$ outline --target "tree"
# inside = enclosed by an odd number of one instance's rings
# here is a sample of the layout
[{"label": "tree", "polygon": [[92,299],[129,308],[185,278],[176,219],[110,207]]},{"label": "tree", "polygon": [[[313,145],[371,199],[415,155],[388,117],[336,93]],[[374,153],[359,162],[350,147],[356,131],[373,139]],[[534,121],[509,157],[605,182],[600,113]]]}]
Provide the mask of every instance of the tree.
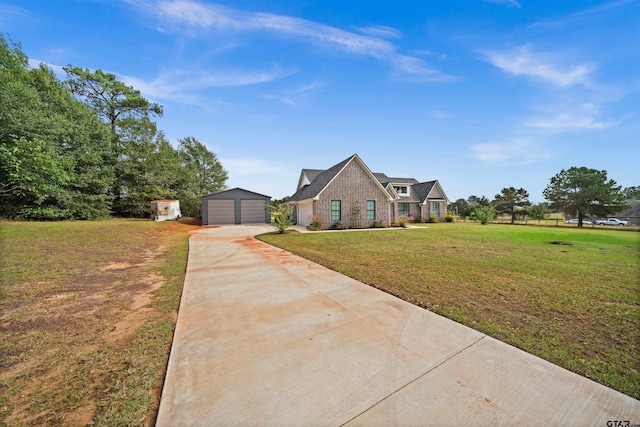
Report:
[{"label": "tree", "polygon": [[116,190],[119,195],[114,204],[115,211],[117,215],[128,217],[146,217],[149,212],[149,202],[153,200],[180,198],[180,193],[185,186],[187,178],[178,153],[166,139],[162,132],[157,132],[152,124],[148,126],[143,126],[147,121],[146,119],[141,122],[131,121],[122,124],[122,134],[121,145],[123,149],[117,164],[117,172]]},{"label": "tree", "polygon": [[162,117],[163,109],[161,105],[150,102],[142,96],[139,91],[117,80],[114,74],[106,73],[99,69],[92,73],[86,68],[75,67],[70,65],[64,68],[68,77],[67,84],[73,93],[83,100],[103,118],[110,125],[111,133],[115,135],[120,122],[125,119],[133,119],[137,121],[155,116]]},{"label": "tree", "polygon": [[503,188],[500,194],[496,194],[494,200],[494,206],[497,212],[510,214],[512,225],[515,221],[516,215],[520,209],[525,208],[531,205],[530,201],[528,199],[529,195],[527,191],[522,188],[516,190],[513,186],[508,188]]},{"label": "tree", "polygon": [[640,198],[640,186],[630,186],[632,187],[627,187],[623,190],[623,194],[626,200],[639,200]]},{"label": "tree", "polygon": [[478,197],[474,195],[471,195],[467,200],[468,204],[472,206],[473,207],[486,206],[490,206],[491,203],[487,197],[483,196]]},{"label": "tree", "polygon": [[27,57],[22,53],[18,44],[7,42],[0,34],[0,196],[0,215],[10,217],[19,216],[36,219],[93,218],[109,215],[111,200],[105,191],[113,178],[112,170],[104,166],[105,160],[109,155],[109,136],[106,128],[91,109],[76,100],[65,85],[44,65],[34,69],[29,69]]},{"label": "tree", "polygon": [[537,204],[532,206],[529,211],[529,215],[534,219],[538,220],[539,221],[545,218],[550,212],[548,208],[545,203],[539,203]]},{"label": "tree", "polygon": [[464,199],[461,198],[448,205],[448,211],[463,218],[467,217],[471,214],[473,207]]},{"label": "tree", "polygon": [[48,138],[51,130],[55,123],[52,119],[48,107],[42,100],[32,82],[32,77],[28,68],[28,59],[21,49],[19,44],[7,40],[0,34],[0,193],[3,197],[0,213],[9,216],[15,215],[20,208],[34,202],[41,203],[59,182],[67,179],[55,148]]},{"label": "tree", "polygon": [[626,207],[624,194],[614,180],[608,179],[606,170],[600,171],[583,167],[572,167],[567,170],[563,170],[552,178],[543,192],[544,197],[551,202],[552,206],[562,209],[566,214],[578,217],[578,226],[582,228],[584,216],[589,214],[604,217],[620,211]]},{"label": "tree", "polygon": [[183,167],[183,171],[185,178],[185,183],[180,196],[183,201],[185,215],[198,216],[201,214],[201,196],[226,189],[227,172],[214,154],[208,150],[206,146],[193,137],[187,137],[179,140],[178,152]]}]

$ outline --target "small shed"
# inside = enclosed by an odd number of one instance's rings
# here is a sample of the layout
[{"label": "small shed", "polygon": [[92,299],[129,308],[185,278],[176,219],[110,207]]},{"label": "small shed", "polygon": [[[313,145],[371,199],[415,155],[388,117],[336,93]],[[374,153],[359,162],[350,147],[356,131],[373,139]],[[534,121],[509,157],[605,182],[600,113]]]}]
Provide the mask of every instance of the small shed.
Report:
[{"label": "small shed", "polygon": [[270,212],[265,208],[271,201],[271,197],[243,189],[238,188],[228,190],[214,193],[202,197],[202,225],[209,225],[240,224],[259,224],[270,223]]},{"label": "small shed", "polygon": [[151,218],[156,221],[171,220],[179,219],[181,216],[181,212],[179,202],[178,200],[156,200],[151,202]]}]

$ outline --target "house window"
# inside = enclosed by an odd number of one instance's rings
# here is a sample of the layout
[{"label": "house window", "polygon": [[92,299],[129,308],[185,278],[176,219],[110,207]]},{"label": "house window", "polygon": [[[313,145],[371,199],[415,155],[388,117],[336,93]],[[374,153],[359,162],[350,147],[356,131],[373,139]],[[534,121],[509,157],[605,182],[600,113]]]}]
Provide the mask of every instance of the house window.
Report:
[{"label": "house window", "polygon": [[432,214],[436,216],[436,217],[440,217],[440,206],[439,202],[432,202]]},{"label": "house window", "polygon": [[340,221],[341,219],[341,201],[339,200],[332,200],[331,203],[331,220],[334,221]]},{"label": "house window", "polygon": [[367,220],[375,220],[376,216],[376,202],[373,200],[368,200],[367,203]]},{"label": "house window", "polygon": [[394,186],[394,188],[399,195],[407,195],[408,193],[408,187],[406,186]]},{"label": "house window", "polygon": [[409,216],[409,203],[398,203],[398,212],[399,216]]}]

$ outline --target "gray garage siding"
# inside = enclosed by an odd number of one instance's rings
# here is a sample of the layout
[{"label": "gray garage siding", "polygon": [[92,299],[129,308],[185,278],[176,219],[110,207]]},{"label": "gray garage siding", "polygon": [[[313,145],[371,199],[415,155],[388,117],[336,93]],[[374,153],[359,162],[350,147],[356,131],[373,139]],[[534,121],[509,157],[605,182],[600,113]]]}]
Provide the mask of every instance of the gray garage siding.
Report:
[{"label": "gray garage siding", "polygon": [[233,189],[211,194],[202,197],[202,225],[209,225],[238,224],[266,223],[270,223],[270,212],[264,207],[271,202],[271,197],[239,188]]}]

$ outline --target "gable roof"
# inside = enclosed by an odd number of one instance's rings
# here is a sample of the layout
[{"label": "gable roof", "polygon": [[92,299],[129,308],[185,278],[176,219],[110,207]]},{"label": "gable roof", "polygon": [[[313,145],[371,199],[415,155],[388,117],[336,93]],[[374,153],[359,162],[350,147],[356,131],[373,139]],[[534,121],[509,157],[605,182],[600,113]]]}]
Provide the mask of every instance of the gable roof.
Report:
[{"label": "gable roof", "polygon": [[435,186],[443,196],[434,199],[441,200],[449,200],[437,180],[419,183],[415,178],[397,178],[389,177],[383,173],[372,173],[356,153],[348,158],[326,170],[316,169],[302,169],[298,184],[297,191],[286,202],[297,202],[314,199],[317,199],[324,190],[351,161],[357,161],[378,186],[389,198],[389,200],[398,200],[399,196],[394,187],[394,184],[405,184],[411,187],[410,197],[403,197],[402,202],[416,202],[425,204]]},{"label": "gable roof", "polygon": [[317,199],[324,190],[348,164],[354,161],[358,162],[361,166],[382,191],[386,194],[389,199],[392,199],[388,192],[376,176],[367,167],[357,154],[355,154],[326,170],[310,169],[303,169],[299,183],[300,184],[304,175],[309,179],[310,183],[302,186],[288,199],[288,202],[297,202],[312,199]]},{"label": "gable roof", "polygon": [[442,197],[434,197],[433,200],[444,200],[448,202],[448,199],[441,186],[437,180],[432,180],[434,181],[430,181],[416,184],[412,186],[412,199],[421,203],[425,204],[436,186]]},{"label": "gable roof", "polygon": [[222,195],[228,193],[242,193],[249,194],[262,197],[263,198],[271,198],[271,196],[264,195],[262,194],[247,190],[242,188],[236,187],[237,188],[230,189],[208,194],[201,197],[202,198],[206,198],[211,196]]},{"label": "gable roof", "polygon": [[314,181],[317,176],[321,173],[325,171],[324,170],[314,169],[302,169],[298,183],[297,188],[297,190],[301,188],[303,186],[309,184]]},{"label": "gable roof", "polygon": [[313,181],[320,173],[324,172],[324,170],[318,169],[303,169],[304,172],[310,181]]},{"label": "gable roof", "polygon": [[411,193],[412,199],[421,203],[424,203],[435,184],[437,181],[431,181],[427,182],[419,183],[412,185],[412,189]]},{"label": "gable roof", "polygon": [[[304,185],[295,192],[288,200],[288,202],[293,202],[316,198],[320,193],[335,177],[356,155],[354,155],[326,170],[310,170],[317,172],[314,179],[310,179],[310,184]],[[303,169],[303,171],[309,171],[309,169]]]}]

